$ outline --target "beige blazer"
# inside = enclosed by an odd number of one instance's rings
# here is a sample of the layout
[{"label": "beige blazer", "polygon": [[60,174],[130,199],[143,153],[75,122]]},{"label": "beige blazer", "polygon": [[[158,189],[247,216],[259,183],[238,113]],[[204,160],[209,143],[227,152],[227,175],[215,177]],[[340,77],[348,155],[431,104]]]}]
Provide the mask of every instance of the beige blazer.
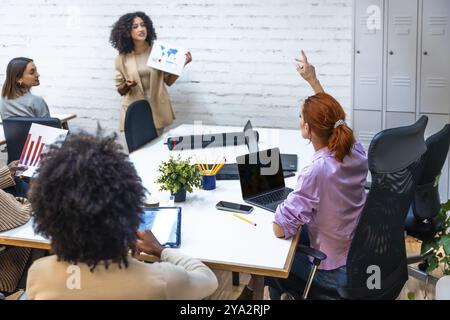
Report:
[{"label": "beige blazer", "polygon": [[123,96],[120,109],[119,126],[120,131],[124,131],[124,124],[126,112],[129,105],[133,102],[138,100],[147,99],[151,107],[155,126],[158,129],[166,127],[173,123],[175,117],[164,81],[164,78],[168,76],[169,74],[159,70],[151,68],[150,87],[148,91],[150,94],[149,100],[145,97],[142,83],[139,75],[135,56],[134,52],[127,54],[121,54],[116,57],[115,62],[115,76],[116,88],[122,84],[127,80],[133,80],[137,82],[137,85],[129,90],[127,94]]},{"label": "beige blazer", "polygon": [[116,263],[110,263],[107,270],[102,262],[92,271],[86,263],[78,263],[76,269],[70,264],[62,260],[58,261],[55,255],[49,256],[35,261],[28,271],[26,291],[28,300],[48,300],[61,299],[66,300],[111,299],[115,300],[122,299],[202,299],[214,293],[218,286],[218,282],[216,276],[208,267],[198,260],[184,255],[177,249],[171,249],[167,248],[162,251],[160,262],[155,262],[151,264],[138,261],[130,256],[128,258],[128,267],[120,266]]}]

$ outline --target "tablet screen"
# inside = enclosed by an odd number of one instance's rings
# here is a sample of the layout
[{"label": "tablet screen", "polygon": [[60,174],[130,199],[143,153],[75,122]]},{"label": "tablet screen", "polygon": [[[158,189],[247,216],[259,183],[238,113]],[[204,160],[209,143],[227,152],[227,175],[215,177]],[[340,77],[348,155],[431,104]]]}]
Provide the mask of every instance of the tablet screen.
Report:
[{"label": "tablet screen", "polygon": [[142,217],[142,221],[139,227],[139,230],[151,230],[154,235],[161,244],[162,246],[169,247],[179,247],[181,240],[181,207],[159,207],[155,208],[145,208]]}]

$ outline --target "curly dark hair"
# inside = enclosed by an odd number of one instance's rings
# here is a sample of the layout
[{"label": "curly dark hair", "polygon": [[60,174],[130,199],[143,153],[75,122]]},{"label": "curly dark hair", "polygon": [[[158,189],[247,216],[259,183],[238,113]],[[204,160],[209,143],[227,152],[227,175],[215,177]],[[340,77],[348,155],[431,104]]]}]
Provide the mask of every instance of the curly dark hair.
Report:
[{"label": "curly dark hair", "polygon": [[126,14],[120,17],[118,21],[113,25],[110,36],[110,42],[113,47],[118,50],[120,54],[124,54],[131,53],[134,49],[134,43],[130,33],[132,29],[133,21],[136,17],[140,17],[144,22],[147,29],[147,35],[146,40],[150,46],[154,43],[152,42],[157,39],[157,36],[152,22],[150,18],[143,12],[135,12]]},{"label": "curly dark hair", "polygon": [[121,152],[122,147],[115,142],[116,134],[104,137],[99,131],[96,136],[85,133],[72,134],[62,143],[51,146],[49,152],[42,157],[38,178],[33,182],[29,195],[33,210],[35,230],[46,238],[51,239],[52,249],[59,259],[73,264],[86,263],[93,271],[99,262],[103,261],[107,265],[111,262],[128,267],[128,258],[129,249],[134,255],[136,248],[136,232],[140,223],[145,190],[133,166],[128,160],[127,155]]}]

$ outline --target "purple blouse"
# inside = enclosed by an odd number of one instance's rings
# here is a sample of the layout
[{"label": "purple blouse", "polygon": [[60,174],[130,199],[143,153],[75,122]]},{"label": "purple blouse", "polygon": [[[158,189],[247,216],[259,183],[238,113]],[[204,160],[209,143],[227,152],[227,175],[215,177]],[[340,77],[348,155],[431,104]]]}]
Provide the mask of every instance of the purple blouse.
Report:
[{"label": "purple blouse", "polygon": [[307,224],[311,247],[320,250],[326,254],[327,258],[320,264],[319,269],[332,270],[345,265],[352,238],[366,199],[364,187],[368,170],[367,158],[361,143],[355,142],[351,155],[344,158],[342,163],[336,160],[333,153],[326,147],[319,150],[314,154],[311,164],[303,169],[299,175],[295,190],[291,192],[285,201],[278,206],[275,215],[275,222],[281,226],[287,239],[295,235],[303,224]]}]

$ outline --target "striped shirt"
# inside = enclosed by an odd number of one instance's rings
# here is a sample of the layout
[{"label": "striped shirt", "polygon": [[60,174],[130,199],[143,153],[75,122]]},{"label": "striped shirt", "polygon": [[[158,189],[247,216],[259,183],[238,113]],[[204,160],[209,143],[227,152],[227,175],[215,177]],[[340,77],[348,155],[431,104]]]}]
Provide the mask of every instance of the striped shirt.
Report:
[{"label": "striped shirt", "polygon": [[[0,291],[7,292],[13,292],[16,288],[19,281],[23,273],[30,255],[31,249],[27,248],[11,247],[5,247],[0,253]],[[26,198],[15,198],[10,194],[0,190],[0,232],[12,229],[24,224],[30,219],[31,209],[31,205]],[[7,166],[0,168],[0,189],[6,188],[15,185],[14,181]]]}]

